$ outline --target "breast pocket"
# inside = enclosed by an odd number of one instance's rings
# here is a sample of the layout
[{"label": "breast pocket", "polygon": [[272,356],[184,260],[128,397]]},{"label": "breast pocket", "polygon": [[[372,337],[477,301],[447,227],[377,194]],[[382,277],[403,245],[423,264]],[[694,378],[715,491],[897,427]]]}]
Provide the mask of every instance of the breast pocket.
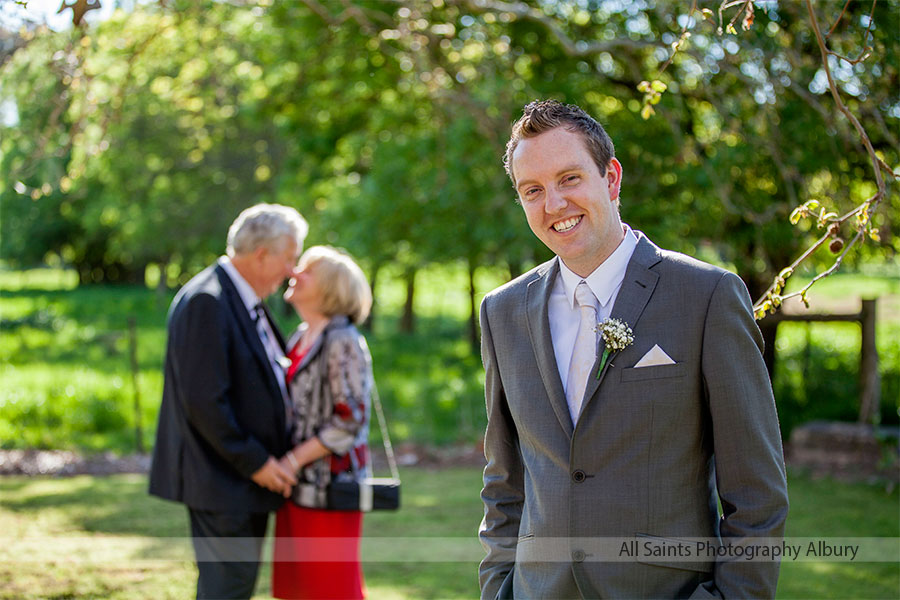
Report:
[{"label": "breast pocket", "polygon": [[645,367],[634,367],[621,370],[621,382],[646,381],[658,379],[684,377],[687,372],[687,367],[685,363],[676,363],[674,364],[660,365]]}]

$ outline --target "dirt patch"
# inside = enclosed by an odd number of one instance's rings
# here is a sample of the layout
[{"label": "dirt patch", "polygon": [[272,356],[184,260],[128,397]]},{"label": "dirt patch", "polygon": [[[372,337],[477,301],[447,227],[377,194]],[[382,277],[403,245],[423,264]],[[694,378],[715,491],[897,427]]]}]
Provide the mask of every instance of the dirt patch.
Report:
[{"label": "dirt patch", "polygon": [[[788,465],[811,471],[814,476],[827,476],[846,481],[863,481],[884,480],[900,483],[900,450],[897,445],[897,428],[875,428],[848,423],[811,423],[795,429],[790,441],[785,446]],[[133,455],[119,456],[112,453],[85,455],[69,451],[47,450],[0,450],[0,475],[38,475],[63,477],[87,474],[97,476],[125,473],[148,473],[152,458],[148,455]],[[395,457],[400,469],[407,468],[443,469],[457,467],[483,467],[485,463],[482,444],[470,444],[440,447],[431,447],[419,444],[403,443],[394,448]],[[377,447],[372,449],[374,471],[379,476],[389,473],[384,451]]]},{"label": "dirt patch", "polygon": [[900,432],[897,427],[875,426],[863,424],[839,422],[816,421],[794,428],[786,448],[787,461],[789,465],[807,470],[815,477],[829,477],[843,481],[885,481],[895,484],[900,483],[900,447],[898,443]]},{"label": "dirt patch", "polygon": [[138,454],[123,456],[107,453],[84,455],[70,451],[48,450],[0,450],[0,475],[49,475],[58,476],[93,475],[107,475],[121,473],[145,473],[149,471],[151,456]]},{"label": "dirt patch", "polygon": [[[150,455],[137,454],[121,456],[111,453],[84,455],[76,452],[55,450],[0,450],[0,475],[43,475],[47,476],[106,475],[125,473],[148,473],[151,462]],[[401,444],[394,449],[396,460],[400,468],[407,467],[432,468],[436,469],[460,466],[484,466],[484,459],[481,445],[464,445],[435,448],[414,444]],[[373,449],[373,465],[378,475],[387,473],[388,468],[384,452],[379,449]]]}]

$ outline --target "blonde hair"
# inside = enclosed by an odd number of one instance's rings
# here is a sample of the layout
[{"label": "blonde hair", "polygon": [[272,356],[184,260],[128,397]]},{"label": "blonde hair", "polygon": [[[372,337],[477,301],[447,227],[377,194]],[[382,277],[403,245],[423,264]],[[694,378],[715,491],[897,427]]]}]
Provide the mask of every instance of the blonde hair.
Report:
[{"label": "blonde hair", "polygon": [[372,304],[372,294],[365,275],[349,254],[342,250],[329,246],[311,246],[300,256],[299,265],[300,269],[309,268],[315,277],[322,296],[322,312],[327,316],[346,315],[354,324],[360,324],[367,318]]}]

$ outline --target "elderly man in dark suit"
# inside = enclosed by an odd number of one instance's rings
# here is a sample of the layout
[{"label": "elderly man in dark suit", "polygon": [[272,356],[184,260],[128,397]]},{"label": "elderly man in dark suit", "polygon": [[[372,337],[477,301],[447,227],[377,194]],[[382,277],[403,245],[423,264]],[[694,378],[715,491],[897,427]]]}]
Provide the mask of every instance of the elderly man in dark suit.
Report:
[{"label": "elderly man in dark suit", "polygon": [[549,101],[528,104],[508,143],[505,163],[533,233],[558,256],[487,295],[481,306],[488,423],[485,437],[484,518],[479,535],[488,554],[480,567],[481,598],[578,598],[773,597],[778,575],[778,562],[717,561],[714,555],[655,559],[649,554],[611,560],[603,541],[620,539],[673,547],[685,538],[710,540],[715,546],[781,540],[788,506],[782,450],[774,399],[762,356],[762,342],[745,285],[735,274],[655,246],[646,236],[621,222],[618,209],[622,169],[605,130],[580,108]]},{"label": "elderly man in dark suit", "polygon": [[150,478],[150,494],[184,503],[188,508],[199,574],[197,588],[197,598],[249,598],[253,593],[269,511],[278,509],[296,482],[294,475],[277,461],[290,447],[287,414],[289,409],[283,369],[284,342],[261,300],[278,290],[296,265],[309,226],[294,208],[279,205],[261,204],[244,210],[232,224],[227,237],[227,255],[192,279],[177,293],[169,312],[164,388]]}]

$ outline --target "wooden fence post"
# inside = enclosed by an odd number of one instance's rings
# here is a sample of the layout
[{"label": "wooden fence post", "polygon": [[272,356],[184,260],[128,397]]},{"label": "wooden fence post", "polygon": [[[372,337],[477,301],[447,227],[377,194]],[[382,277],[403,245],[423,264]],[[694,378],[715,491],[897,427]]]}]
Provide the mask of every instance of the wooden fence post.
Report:
[{"label": "wooden fence post", "polygon": [[141,454],[145,452],[144,448],[142,428],[142,416],[139,386],[139,366],[137,356],[137,336],[136,319],[130,316],[128,320],[129,330],[129,349],[132,380],[134,395],[135,429],[136,451]]},{"label": "wooden fence post", "polygon": [[873,424],[880,407],[880,381],[878,365],[878,357],[876,341],[876,299],[863,299],[861,311],[859,317],[862,332],[861,341],[861,353],[859,374],[860,380],[860,408],[858,422]]}]

